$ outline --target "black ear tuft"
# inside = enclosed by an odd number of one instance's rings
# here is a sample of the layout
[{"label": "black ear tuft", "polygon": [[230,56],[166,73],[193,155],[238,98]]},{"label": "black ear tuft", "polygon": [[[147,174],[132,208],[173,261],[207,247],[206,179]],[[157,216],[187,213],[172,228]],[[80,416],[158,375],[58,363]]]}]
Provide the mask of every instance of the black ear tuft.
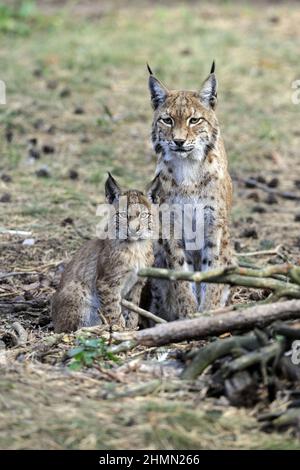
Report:
[{"label": "black ear tuft", "polygon": [[153,73],[148,63],[146,64],[147,66],[147,68],[150,75],[153,75]]},{"label": "black ear tuft", "polygon": [[121,189],[117,182],[116,181],[112,176],[110,172],[108,172],[108,177],[105,184],[105,193],[107,201],[111,204],[116,200],[118,199],[121,193]]},{"label": "black ear tuft", "polygon": [[200,101],[207,107],[213,109],[216,107],[217,101],[217,81],[215,73],[215,63],[214,61],[211,68],[211,72],[207,79],[204,82],[200,91],[199,98],[200,96]]}]

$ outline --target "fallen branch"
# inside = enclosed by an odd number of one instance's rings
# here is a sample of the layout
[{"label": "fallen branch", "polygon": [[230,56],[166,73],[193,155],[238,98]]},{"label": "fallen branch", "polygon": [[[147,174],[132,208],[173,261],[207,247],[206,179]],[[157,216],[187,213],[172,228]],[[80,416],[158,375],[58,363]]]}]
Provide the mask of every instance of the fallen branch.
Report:
[{"label": "fallen branch", "polygon": [[[276,298],[285,297],[300,298],[300,267],[288,264],[270,266],[260,269],[247,268],[233,265],[214,269],[209,271],[203,272],[176,271],[160,268],[147,268],[139,271],[140,277],[151,277],[163,279],[167,279],[171,281],[182,280],[193,282],[199,282],[218,283],[241,286],[264,289],[269,289],[276,293]],[[283,275],[287,276],[287,280],[275,279],[273,276]]]},{"label": "fallen branch", "polygon": [[190,340],[201,339],[220,335],[227,332],[240,331],[247,331],[252,328],[257,327],[262,328],[277,320],[300,319],[300,300],[290,300],[286,301],[256,306],[229,312],[211,317],[206,316],[194,319],[181,320],[155,326],[155,327],[134,332],[129,335],[128,332],[124,333],[113,333],[113,337],[119,341],[132,339],[135,344],[150,346],[158,346]]},{"label": "fallen branch", "polygon": [[217,279],[229,273],[235,272],[237,266],[233,265],[229,265],[231,266],[222,267],[214,269],[209,271],[203,272],[178,271],[161,268],[149,268],[141,269],[138,273],[139,276],[144,277],[151,277],[163,279],[168,279],[172,281],[179,280],[185,280],[195,282],[216,282]]},{"label": "fallen branch", "polygon": [[123,307],[124,307],[136,313],[141,316],[154,321],[156,323],[168,323],[163,319],[146,310],[143,309],[128,301],[124,299],[122,299],[121,303]]},{"label": "fallen branch", "polygon": [[248,349],[253,349],[260,346],[260,341],[257,335],[251,332],[249,335],[232,337],[218,340],[212,342],[200,349],[191,362],[185,369],[180,377],[186,380],[192,380],[202,374],[206,368],[220,358],[228,354],[234,350],[247,348]]},{"label": "fallen branch", "polygon": [[272,188],[271,188],[264,184],[257,181],[253,178],[245,178],[234,176],[233,179],[238,182],[260,189],[270,194],[272,194],[281,197],[285,199],[300,201],[300,195],[297,195],[293,193],[286,191],[282,191]]},{"label": "fallen branch", "polygon": [[282,341],[276,341],[260,349],[241,356],[230,362],[223,364],[222,370],[223,376],[227,376],[250,367],[258,363],[265,366],[268,362],[272,359],[280,356],[283,351],[283,345]]}]

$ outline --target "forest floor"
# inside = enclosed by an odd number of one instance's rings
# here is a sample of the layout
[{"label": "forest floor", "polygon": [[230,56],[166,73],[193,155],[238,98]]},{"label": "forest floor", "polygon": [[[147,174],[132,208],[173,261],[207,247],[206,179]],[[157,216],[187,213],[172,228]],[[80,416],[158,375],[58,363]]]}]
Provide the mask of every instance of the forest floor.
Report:
[{"label": "forest floor", "polygon": [[[149,142],[152,113],[148,96],[146,62],[150,63],[158,77],[171,87],[197,89],[209,72],[212,60],[216,60],[219,83],[218,115],[228,155],[231,174],[238,177],[255,177],[276,188],[300,194],[299,121],[299,104],[293,104],[293,82],[299,78],[300,8],[295,2],[280,5],[234,2],[163,2],[159,5],[149,1],[136,2],[91,2],[81,6],[76,2],[39,2],[40,7],[25,1],[17,11],[0,5],[1,79],[6,83],[7,105],[0,105],[1,134],[0,147],[0,273],[22,272],[27,274],[0,279],[0,302],[34,302],[50,298],[57,284],[62,265],[83,242],[85,237],[94,237],[97,223],[96,208],[104,199],[103,183],[109,170],[126,186],[143,189],[154,174],[155,156]],[[79,339],[74,335],[66,335],[42,353],[35,348],[53,336],[48,304],[38,310],[2,313],[0,319],[0,448],[13,449],[33,448],[54,449],[103,449],[107,448],[188,449],[299,448],[299,440],[290,433],[264,433],[255,417],[268,405],[259,403],[250,408],[230,406],[224,398],[203,398],[199,381],[191,387],[183,383],[172,390],[165,386],[164,379],[177,381],[176,367],[162,367],[167,350],[178,357],[181,349],[197,347],[197,343],[147,350],[139,348],[128,355],[121,355],[117,364],[110,360],[76,371],[70,369],[67,353]],[[232,238],[237,252],[274,249],[279,243],[287,260],[299,262],[300,238],[300,203],[274,196],[235,182],[232,221]],[[23,349],[17,356],[6,337],[17,320],[29,334]],[[258,300],[263,293],[235,288],[232,301]],[[280,262],[281,258],[265,256],[263,262]],[[26,235],[6,234],[5,230],[31,232]]]}]

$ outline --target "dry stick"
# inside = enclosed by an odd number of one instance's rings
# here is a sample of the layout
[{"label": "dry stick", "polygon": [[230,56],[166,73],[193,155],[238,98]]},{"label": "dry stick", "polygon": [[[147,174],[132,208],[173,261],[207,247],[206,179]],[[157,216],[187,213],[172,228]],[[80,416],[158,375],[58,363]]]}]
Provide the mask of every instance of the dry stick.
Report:
[{"label": "dry stick", "polygon": [[14,322],[12,325],[12,327],[17,334],[18,336],[18,345],[24,345],[27,341],[28,337],[28,333],[27,332],[22,325],[18,322]]},{"label": "dry stick", "polygon": [[259,182],[252,178],[233,177],[234,180],[238,182],[243,182],[241,183],[247,184],[262,190],[268,193],[273,194],[286,199],[300,201],[300,196],[290,192],[277,190],[278,189],[271,188]]},{"label": "dry stick", "polygon": [[38,299],[30,301],[15,301],[17,300],[11,301],[1,301],[0,299],[0,314],[3,313],[8,314],[6,313],[30,312],[31,315],[34,309],[35,310],[40,311],[38,310],[45,308],[48,304],[48,300],[45,298],[41,298],[43,299]]},{"label": "dry stick", "polygon": [[157,316],[152,313],[137,306],[131,302],[128,301],[124,299],[122,299],[121,303],[123,307],[127,308],[143,317],[153,320],[156,323],[167,323],[166,320],[163,319]]},{"label": "dry stick", "polygon": [[241,252],[235,253],[236,256],[241,257],[251,257],[260,256],[273,255],[277,255],[281,256],[280,250],[282,247],[282,245],[281,244],[274,248],[275,249],[257,251],[249,252]]},{"label": "dry stick", "polygon": [[112,335],[118,340],[127,339],[133,340],[135,344],[150,346],[159,346],[189,340],[202,339],[214,336],[220,335],[226,332],[239,331],[246,331],[255,327],[264,327],[277,320],[300,319],[300,300],[289,300],[287,301],[251,307],[217,315],[213,317],[204,317],[200,318],[176,321],[135,332],[130,337],[124,336],[120,333]]},{"label": "dry stick", "polygon": [[0,273],[0,280],[11,277],[27,275],[33,275],[40,274],[37,272],[32,272],[26,271],[28,272],[23,271],[25,272],[16,272]]},{"label": "dry stick", "polygon": [[28,231],[15,230],[9,229],[0,229],[0,234],[18,235],[19,236],[31,236],[32,234],[32,232]]}]

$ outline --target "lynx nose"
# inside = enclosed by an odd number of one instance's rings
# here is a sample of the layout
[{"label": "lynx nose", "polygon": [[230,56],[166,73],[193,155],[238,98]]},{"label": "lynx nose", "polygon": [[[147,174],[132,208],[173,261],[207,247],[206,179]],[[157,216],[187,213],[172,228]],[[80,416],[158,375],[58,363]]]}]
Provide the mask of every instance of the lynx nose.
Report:
[{"label": "lynx nose", "polygon": [[185,139],[175,139],[173,140],[176,146],[180,148],[183,147],[184,142],[185,144]]}]

